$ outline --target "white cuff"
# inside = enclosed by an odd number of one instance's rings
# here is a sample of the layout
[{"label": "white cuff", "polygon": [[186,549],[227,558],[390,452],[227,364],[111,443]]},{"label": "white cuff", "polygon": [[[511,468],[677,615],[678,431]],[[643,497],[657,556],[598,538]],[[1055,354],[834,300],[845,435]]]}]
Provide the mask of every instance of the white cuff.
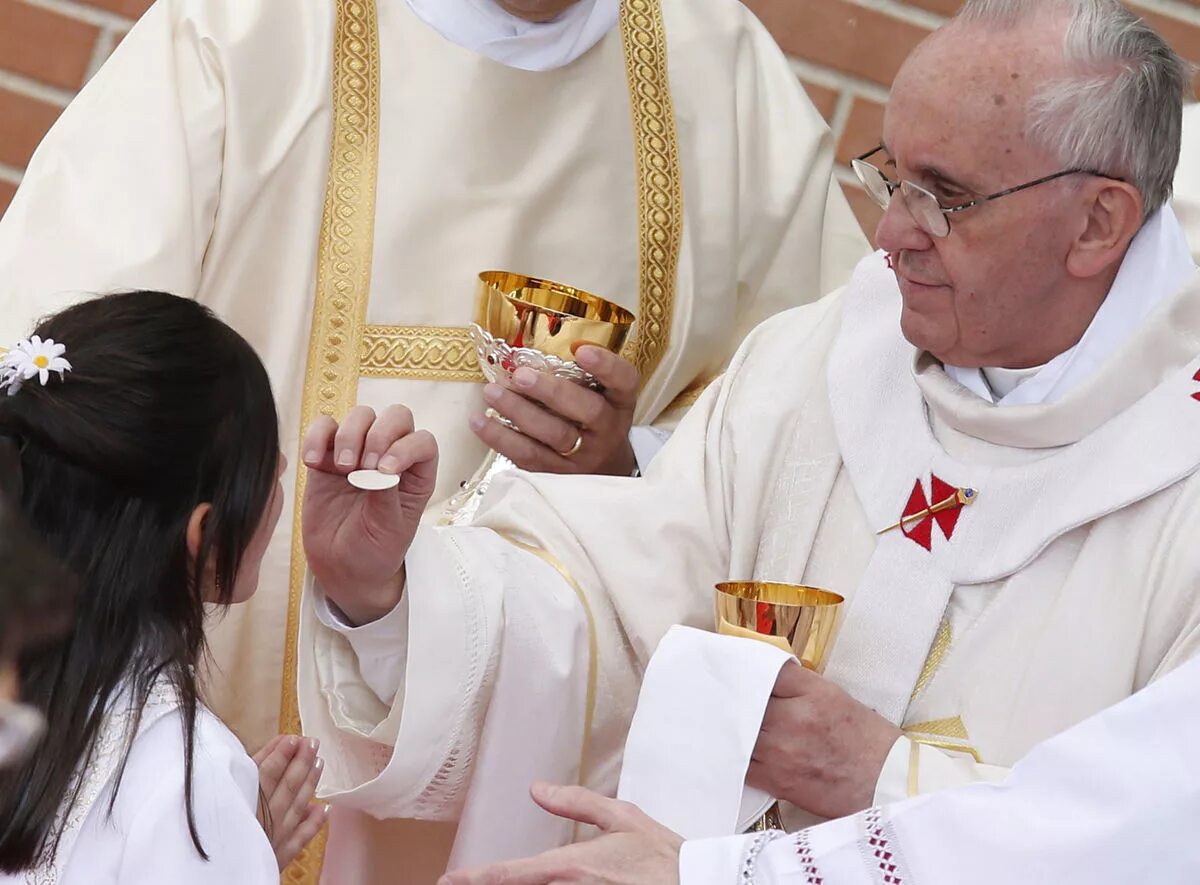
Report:
[{"label": "white cuff", "polygon": [[743,859],[755,838],[754,834],[742,836],[724,837],[685,841],[681,848],[679,864],[680,885],[735,885],[740,882],[741,864]]},{"label": "white cuff", "polygon": [[315,583],[312,596],[314,612],[322,625],[346,638],[358,661],[359,673],[366,684],[382,703],[390,706],[403,691],[408,647],[409,593],[407,588],[395,608],[385,616],[362,626],[351,626]]},{"label": "white cuff", "polygon": [[651,426],[633,426],[629,434],[629,440],[634,452],[639,472],[644,474],[657,454],[671,437],[671,433]]}]

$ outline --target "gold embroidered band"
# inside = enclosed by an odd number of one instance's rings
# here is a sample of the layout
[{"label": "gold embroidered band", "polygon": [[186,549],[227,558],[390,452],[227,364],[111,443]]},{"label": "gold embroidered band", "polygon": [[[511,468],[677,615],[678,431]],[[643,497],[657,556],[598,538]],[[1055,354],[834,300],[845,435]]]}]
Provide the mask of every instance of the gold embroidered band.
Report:
[{"label": "gold embroidered band", "polygon": [[467,328],[445,327],[368,325],[364,331],[361,348],[360,371],[363,377],[456,382],[473,382],[482,383],[486,380],[479,368],[476,351]]}]

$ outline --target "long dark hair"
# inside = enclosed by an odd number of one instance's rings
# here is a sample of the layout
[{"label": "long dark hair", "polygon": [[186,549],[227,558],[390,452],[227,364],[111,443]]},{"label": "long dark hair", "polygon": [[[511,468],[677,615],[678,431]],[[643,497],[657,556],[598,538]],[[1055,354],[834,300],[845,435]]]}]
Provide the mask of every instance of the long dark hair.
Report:
[{"label": "long dark hair", "polygon": [[[188,824],[198,853],[207,858],[198,837],[191,806],[195,722],[199,700],[195,669],[204,656],[204,575],[214,576],[220,604],[228,604],[243,555],[267,510],[276,480],[279,452],[275,406],[266,372],[248,343],[198,304],[162,292],[132,292],[99,298],[74,306],[40,323],[35,334],[65,344],[73,370],[61,381],[54,375],[47,386],[28,380],[15,396],[0,396],[0,434],[19,450],[17,475],[0,476],[0,485],[19,488],[20,508],[33,533],[79,578],[80,594],[68,636],[20,658],[21,697],[46,714],[48,734],[30,763],[0,775],[0,870],[12,873],[53,861],[61,834],[53,826],[60,809],[78,802],[78,773],[89,765],[108,707],[127,690],[139,712],[156,682],[166,678],[176,691],[183,723]],[[189,557],[185,531],[196,506],[211,503],[196,559]],[[129,743],[116,774],[119,787]]]}]

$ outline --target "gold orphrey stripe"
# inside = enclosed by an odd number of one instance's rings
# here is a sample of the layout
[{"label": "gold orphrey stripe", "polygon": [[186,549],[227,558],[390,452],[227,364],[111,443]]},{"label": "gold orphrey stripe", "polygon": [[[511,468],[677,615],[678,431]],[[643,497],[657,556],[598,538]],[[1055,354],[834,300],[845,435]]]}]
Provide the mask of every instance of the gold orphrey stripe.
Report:
[{"label": "gold orphrey stripe", "polygon": [[640,259],[639,314],[634,335],[623,353],[640,371],[643,384],[652,376],[670,342],[683,220],[683,195],[677,132],[669,81],[666,32],[659,0],[625,0],[622,5],[621,23],[628,84],[631,99],[638,181]]},{"label": "gold orphrey stripe", "polygon": [[[330,158],[319,244],[316,290],[302,401],[301,432],[320,414],[341,418],[355,402],[359,377],[358,348],[364,326],[370,286],[378,160],[380,74],[375,0],[337,0],[333,47],[332,90],[333,123]],[[301,516],[306,474],[299,459],[297,467],[280,727],[285,734],[301,732],[296,683],[300,606],[306,566],[302,543]],[[318,885],[326,841],[322,833],[284,872],[280,881],[297,885]]]},{"label": "gold orphrey stripe", "polygon": [[[354,404],[359,376],[445,380],[482,380],[454,375],[467,373],[458,345],[467,330],[452,328],[366,326],[365,319],[370,283],[378,157],[379,109],[379,50],[375,0],[337,0],[333,68],[333,137],[318,260],[316,295],[303,398],[301,432],[319,413],[340,417]],[[638,183],[640,261],[639,320],[635,334],[623,353],[638,367],[644,381],[654,373],[670,341],[683,217],[682,188],[676,125],[669,85],[665,29],[659,0],[623,0],[620,21],[632,110]],[[305,571],[300,520],[305,471],[297,474],[280,730],[299,734],[300,724],[296,684],[300,608]],[[324,849],[323,834],[284,872],[283,881],[295,885],[318,885]]]}]

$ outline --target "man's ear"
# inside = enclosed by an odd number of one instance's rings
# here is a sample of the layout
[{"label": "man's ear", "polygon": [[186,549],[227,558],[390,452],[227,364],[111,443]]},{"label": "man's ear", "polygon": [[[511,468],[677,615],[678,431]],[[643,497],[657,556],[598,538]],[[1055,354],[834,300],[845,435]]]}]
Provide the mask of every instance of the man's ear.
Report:
[{"label": "man's ear", "polygon": [[1100,186],[1089,189],[1085,196],[1086,222],[1080,234],[1072,244],[1067,257],[1067,270],[1074,277],[1084,279],[1093,277],[1109,269],[1123,258],[1129,244],[1140,229],[1144,221],[1143,200],[1138,190],[1127,183],[1111,179],[1096,179]]},{"label": "man's ear", "polygon": [[195,508],[189,518],[186,533],[186,542],[189,556],[194,563],[199,554],[202,543],[205,522],[212,508],[211,503],[202,503]]}]

